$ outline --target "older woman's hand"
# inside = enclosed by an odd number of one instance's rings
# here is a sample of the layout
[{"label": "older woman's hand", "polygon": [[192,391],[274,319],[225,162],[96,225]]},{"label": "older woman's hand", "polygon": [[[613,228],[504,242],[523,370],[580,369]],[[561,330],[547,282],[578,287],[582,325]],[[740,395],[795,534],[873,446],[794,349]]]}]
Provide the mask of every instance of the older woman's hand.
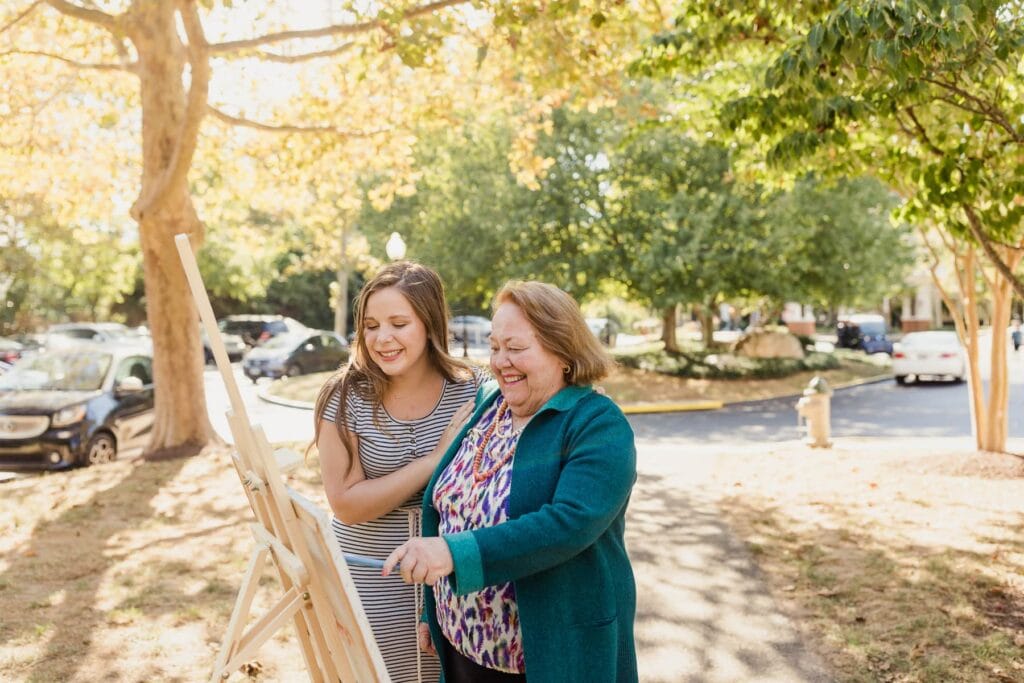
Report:
[{"label": "older woman's hand", "polygon": [[440,578],[449,575],[454,569],[453,559],[447,544],[443,539],[435,537],[425,538],[418,537],[411,539],[394,550],[385,561],[382,576],[389,576],[396,565],[400,564],[399,570],[405,583],[423,583],[433,586]]}]

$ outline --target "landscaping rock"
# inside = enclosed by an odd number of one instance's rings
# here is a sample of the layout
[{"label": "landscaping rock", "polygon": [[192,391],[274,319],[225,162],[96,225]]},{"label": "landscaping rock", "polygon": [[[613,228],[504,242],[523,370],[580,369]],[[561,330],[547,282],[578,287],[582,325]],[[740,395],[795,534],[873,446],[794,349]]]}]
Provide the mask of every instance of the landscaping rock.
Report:
[{"label": "landscaping rock", "polygon": [[804,359],[804,350],[799,339],[789,332],[761,329],[755,329],[743,335],[736,344],[735,349],[736,354],[750,358],[777,358]]}]

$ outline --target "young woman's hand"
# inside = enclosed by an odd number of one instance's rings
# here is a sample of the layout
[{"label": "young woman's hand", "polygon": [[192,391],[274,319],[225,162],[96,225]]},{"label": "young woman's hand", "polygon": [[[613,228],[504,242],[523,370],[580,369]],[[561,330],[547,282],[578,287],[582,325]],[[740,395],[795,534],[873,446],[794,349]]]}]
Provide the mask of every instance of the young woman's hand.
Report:
[{"label": "young woman's hand", "polygon": [[437,656],[437,652],[433,644],[428,624],[420,622],[417,627],[417,639],[419,649],[425,653]]},{"label": "young woman's hand", "polygon": [[454,571],[453,559],[447,544],[441,537],[417,537],[409,540],[394,550],[385,560],[382,575],[389,576],[394,568],[400,563],[399,570],[405,583],[424,583],[432,586],[441,578],[448,575]]},{"label": "young woman's hand", "polygon": [[432,452],[430,457],[439,462],[441,458],[451,445],[459,433],[466,424],[473,412],[475,406],[474,401],[470,400],[458,408],[443,432],[437,445]]}]

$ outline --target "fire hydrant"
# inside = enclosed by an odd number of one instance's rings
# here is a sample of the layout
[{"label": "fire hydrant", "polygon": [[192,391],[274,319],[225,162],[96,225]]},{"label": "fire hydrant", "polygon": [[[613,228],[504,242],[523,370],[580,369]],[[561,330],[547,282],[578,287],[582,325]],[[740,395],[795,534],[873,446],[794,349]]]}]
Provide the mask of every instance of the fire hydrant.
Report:
[{"label": "fire hydrant", "polygon": [[823,377],[815,376],[809,383],[796,405],[799,426],[801,417],[806,427],[806,434],[805,443],[812,447],[819,448],[829,448],[832,444],[830,440],[830,399],[832,391]]}]

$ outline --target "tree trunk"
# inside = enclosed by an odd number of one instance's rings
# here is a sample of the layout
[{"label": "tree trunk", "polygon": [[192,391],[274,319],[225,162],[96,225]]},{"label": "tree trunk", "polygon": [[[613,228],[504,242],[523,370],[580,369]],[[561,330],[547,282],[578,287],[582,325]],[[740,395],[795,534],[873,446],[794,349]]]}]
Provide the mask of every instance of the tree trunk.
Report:
[{"label": "tree trunk", "polygon": [[[1014,288],[1011,280],[1003,275],[1001,270],[997,270],[993,277],[991,297],[992,307],[991,336],[990,378],[988,400],[988,424],[979,445],[982,450],[1001,452],[1005,451],[1008,432],[1008,413],[1009,387],[1007,361],[1007,339],[1006,330],[1010,320]],[[1004,247],[999,247],[1000,256],[1010,269],[1014,270],[1020,262],[1021,256]]]},{"label": "tree trunk", "polygon": [[986,411],[980,371],[978,297],[976,281],[977,275],[977,262],[976,253],[973,247],[969,247],[963,259],[963,267],[958,269],[958,282],[960,286],[962,312],[959,317],[963,324],[957,326],[963,328],[961,339],[965,346],[968,358],[969,403],[971,416],[972,432],[978,449],[982,449],[984,435],[987,431],[988,415]]},{"label": "tree trunk", "polygon": [[714,343],[713,334],[715,330],[714,318],[717,298],[712,298],[707,304],[702,306],[700,317],[703,343],[706,350],[712,350]]},{"label": "tree trunk", "polygon": [[[202,97],[201,109],[205,111],[205,90],[208,86],[208,73],[189,58],[190,50],[204,46],[184,47],[177,31],[175,3],[154,2],[134,4],[130,36],[138,52],[141,85],[143,166],[140,196],[132,212],[138,222],[144,262],[144,279],[147,315],[152,337],[154,357],[155,421],[148,452],[185,448],[196,450],[214,437],[205,400],[202,351],[198,323],[198,315],[172,238],[179,233],[188,233],[193,249],[199,249],[205,233],[191,200],[186,173],[198,135],[198,119],[203,114],[193,98]],[[184,90],[187,66],[191,92]]]},{"label": "tree trunk", "polygon": [[677,320],[676,305],[674,304],[665,308],[662,315],[662,339],[666,351],[671,352],[678,352],[679,348],[676,334]]}]

